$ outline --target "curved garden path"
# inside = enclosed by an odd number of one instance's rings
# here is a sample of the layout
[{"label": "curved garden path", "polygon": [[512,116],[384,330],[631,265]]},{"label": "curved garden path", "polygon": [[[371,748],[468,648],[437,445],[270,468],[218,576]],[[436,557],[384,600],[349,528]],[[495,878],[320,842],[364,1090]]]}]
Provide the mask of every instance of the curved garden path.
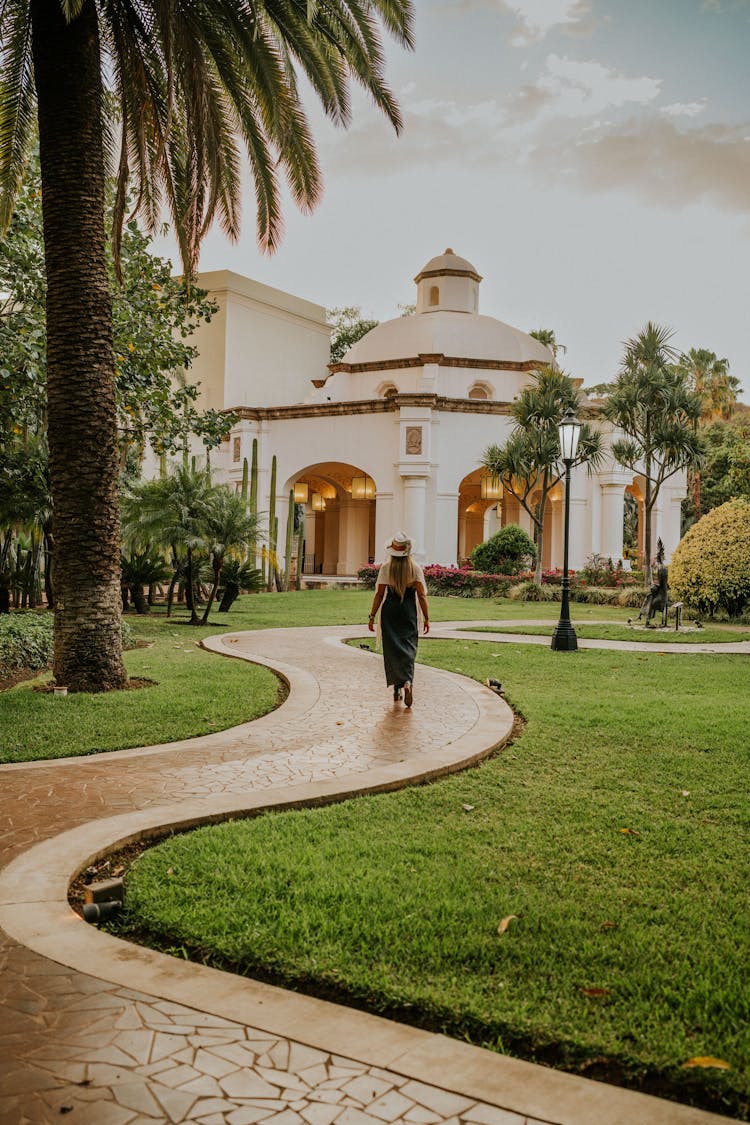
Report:
[{"label": "curved garden path", "polygon": [[[166,830],[261,810],[338,800],[351,794],[386,790],[462,768],[486,756],[509,737],[513,716],[504,701],[475,682],[420,665],[412,711],[391,703],[378,659],[342,642],[363,633],[358,626],[275,630],[221,635],[203,643],[214,652],[270,665],[289,682],[290,694],[281,708],[257,721],[210,736],[97,756],[0,767],[0,1125],[35,1125],[62,1119],[90,1125],[128,1125],[188,1121],[211,1125],[249,1125],[261,1121],[284,1125],[360,1125],[385,1121],[416,1125],[529,1125],[533,1122],[603,1125],[691,1125],[723,1118],[510,1059],[433,1034],[131,946],[82,922],[66,903],[70,878],[116,845]],[[435,626],[433,635],[519,642],[519,635],[461,632],[476,622]],[[750,651],[748,644],[720,646],[722,651]],[[687,645],[690,653],[719,647]],[[550,643],[545,637],[526,637],[530,643]]]}]

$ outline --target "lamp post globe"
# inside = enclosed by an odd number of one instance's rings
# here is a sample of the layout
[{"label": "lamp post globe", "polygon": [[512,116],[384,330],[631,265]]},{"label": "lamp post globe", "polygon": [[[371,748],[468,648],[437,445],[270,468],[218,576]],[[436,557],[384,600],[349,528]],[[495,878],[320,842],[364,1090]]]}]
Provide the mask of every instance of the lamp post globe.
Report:
[{"label": "lamp post globe", "polygon": [[569,536],[570,506],[570,468],[576,457],[581,424],[570,406],[558,426],[561,455],[565,468],[564,544],[564,554],[560,617],[552,636],[551,649],[558,651],[576,651],[578,647],[576,634],[570,619]]}]

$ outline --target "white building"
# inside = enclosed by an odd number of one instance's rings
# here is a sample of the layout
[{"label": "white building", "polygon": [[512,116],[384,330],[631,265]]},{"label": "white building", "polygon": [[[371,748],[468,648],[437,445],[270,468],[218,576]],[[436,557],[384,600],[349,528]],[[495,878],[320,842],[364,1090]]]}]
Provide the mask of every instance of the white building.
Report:
[{"label": "white building", "polygon": [[[195,338],[201,353],[190,376],[201,383],[202,401],[208,407],[232,409],[240,418],[212,463],[224,479],[240,485],[244,459],[251,460],[253,439],[258,441],[259,511],[268,511],[272,459],[275,455],[279,551],[283,551],[289,490],[305,500],[305,572],[347,576],[381,555],[383,544],[395,530],[403,529],[413,537],[417,561],[451,565],[466,559],[474,546],[506,523],[518,523],[530,531],[530,519],[512,496],[484,497],[479,459],[488,444],[503,444],[511,429],[510,405],[537,365],[551,362],[551,353],[532,336],[478,311],[481,278],[472,264],[448,250],[427,263],[417,276],[416,314],[381,323],[350,349],[341,362],[328,367],[329,337],[324,308],[226,271],[201,275],[199,280],[219,305],[219,314]],[[642,511],[642,479],[609,459],[595,476],[582,467],[573,471],[571,481],[570,567],[578,570],[594,552],[617,561],[623,557],[624,492],[634,494]],[[653,533],[663,539],[668,559],[680,536],[680,502],[686,491],[682,474],[662,488]],[[563,487],[559,484],[550,496],[545,525],[544,566],[563,566]]]}]

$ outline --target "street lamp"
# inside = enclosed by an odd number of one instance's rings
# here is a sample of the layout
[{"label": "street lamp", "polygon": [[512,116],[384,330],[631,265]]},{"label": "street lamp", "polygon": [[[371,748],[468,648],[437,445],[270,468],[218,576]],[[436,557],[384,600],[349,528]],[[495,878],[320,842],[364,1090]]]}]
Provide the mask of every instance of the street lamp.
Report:
[{"label": "street lamp", "polygon": [[565,465],[564,551],[564,556],[560,618],[552,636],[551,649],[558,651],[577,651],[577,635],[570,620],[569,598],[570,582],[568,570],[570,475],[570,467],[576,456],[581,424],[570,406],[558,426],[561,455]]}]

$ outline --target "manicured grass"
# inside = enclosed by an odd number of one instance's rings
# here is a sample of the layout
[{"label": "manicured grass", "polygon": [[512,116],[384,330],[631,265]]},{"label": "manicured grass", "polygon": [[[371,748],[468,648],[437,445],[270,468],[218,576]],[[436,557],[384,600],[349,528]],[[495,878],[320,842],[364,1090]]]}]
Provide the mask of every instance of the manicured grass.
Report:
[{"label": "manicured grass", "polygon": [[[711,644],[746,641],[750,640],[750,630],[743,630],[728,626],[709,626],[699,629],[692,626],[683,626],[678,633],[673,627],[666,629],[659,628],[653,629],[625,624],[601,624],[585,622],[581,624],[575,623],[576,634],[581,639],[600,639],[652,643],[664,646],[676,643]],[[502,631],[511,634],[544,635],[551,637],[556,621],[547,625],[502,625]],[[470,631],[477,632],[498,632],[498,628],[487,626],[477,626]]]},{"label": "manicured grass", "polygon": [[[518,644],[429,640],[420,642],[420,659],[477,678],[497,677],[528,724],[514,745],[480,767],[432,785],[315,810],[273,815],[180,836],[142,855],[127,880],[130,922],[165,947],[440,1029],[504,1050],[746,1116],[750,1089],[750,862],[749,858],[750,698],[745,657],[582,651],[573,655]],[[725,1059],[731,1070],[681,1068],[694,1055]],[[497,924],[509,915],[517,915],[500,935]]]},{"label": "manicured grass", "polygon": [[217,629],[183,629],[157,614],[148,618],[129,618],[138,639],[153,647],[133,649],[124,655],[129,676],[155,681],[151,686],[97,695],[77,694],[62,698],[32,690],[35,685],[51,679],[48,674],[0,693],[0,763],[17,762],[91,754],[137,746],[163,743],[220,730],[253,719],[273,709],[283,697],[280,682],[269,669],[237,660],[228,660],[200,649],[194,642]]}]

